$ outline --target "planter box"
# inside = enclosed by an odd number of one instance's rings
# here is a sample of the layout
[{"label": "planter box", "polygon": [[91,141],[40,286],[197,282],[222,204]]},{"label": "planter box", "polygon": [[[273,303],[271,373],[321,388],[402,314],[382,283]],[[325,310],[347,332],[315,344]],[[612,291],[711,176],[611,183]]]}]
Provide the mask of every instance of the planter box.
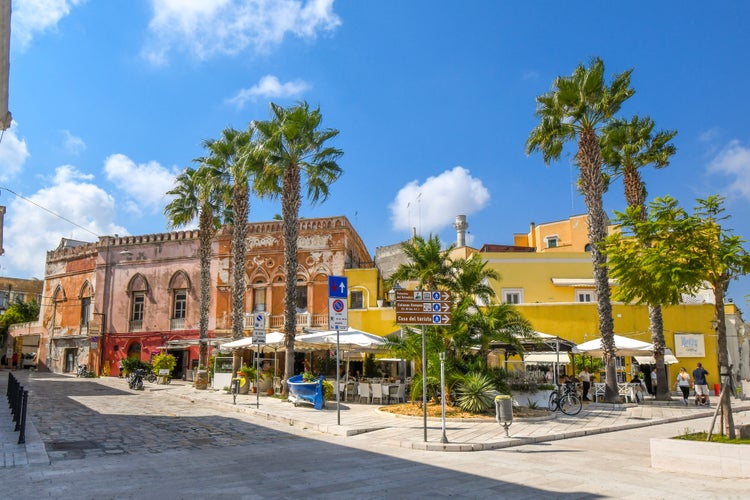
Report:
[{"label": "planter box", "polygon": [[525,392],[518,392],[511,394],[514,401],[514,405],[528,407],[530,401],[533,405],[535,403],[538,408],[547,408],[550,395],[553,391],[551,390],[540,390],[533,393]]},{"label": "planter box", "polygon": [[656,469],[691,474],[685,469],[686,465],[696,461],[700,462],[700,474],[717,477],[728,478],[750,478],[750,445],[715,443],[674,439],[662,439],[652,438],[650,442],[651,466]]}]

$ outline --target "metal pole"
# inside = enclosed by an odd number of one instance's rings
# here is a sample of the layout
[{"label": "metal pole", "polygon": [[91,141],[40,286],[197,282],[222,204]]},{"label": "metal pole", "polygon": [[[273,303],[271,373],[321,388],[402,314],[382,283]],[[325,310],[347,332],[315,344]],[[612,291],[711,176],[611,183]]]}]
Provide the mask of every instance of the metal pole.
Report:
[{"label": "metal pole", "polygon": [[445,352],[441,352],[439,355],[440,359],[441,387],[441,398],[442,426],[442,432],[441,443],[448,443],[446,435],[446,405],[445,401],[446,397],[445,374]]},{"label": "metal pole", "polygon": [[336,386],[335,390],[336,394],[337,412],[337,425],[341,425],[340,418],[340,336],[338,327],[336,327],[336,337],[337,341],[336,356]]},{"label": "metal pole", "polygon": [[427,440],[427,366],[426,349],[425,326],[421,325],[422,339],[422,376],[423,394],[422,398],[423,402],[423,419],[424,439],[425,443]]},{"label": "metal pole", "polygon": [[260,393],[259,384],[259,364],[260,352],[261,348],[260,346],[260,342],[258,342],[256,351],[255,355],[256,357],[255,362],[256,360],[256,380],[255,384],[256,390],[256,408],[259,408],[259,397]]}]

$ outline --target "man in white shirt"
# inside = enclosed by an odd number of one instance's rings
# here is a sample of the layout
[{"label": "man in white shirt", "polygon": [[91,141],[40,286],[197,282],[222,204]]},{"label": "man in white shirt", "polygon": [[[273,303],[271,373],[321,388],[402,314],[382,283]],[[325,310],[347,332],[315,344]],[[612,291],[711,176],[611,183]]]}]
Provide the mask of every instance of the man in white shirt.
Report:
[{"label": "man in white shirt", "polygon": [[590,388],[591,376],[588,367],[584,367],[582,371],[579,374],[579,379],[581,380],[583,387],[583,401],[591,401],[588,397],[588,392]]},{"label": "man in white shirt", "polygon": [[654,366],[651,371],[650,373],[651,381],[651,392],[654,397],[656,396],[657,392],[657,376],[656,367]]}]

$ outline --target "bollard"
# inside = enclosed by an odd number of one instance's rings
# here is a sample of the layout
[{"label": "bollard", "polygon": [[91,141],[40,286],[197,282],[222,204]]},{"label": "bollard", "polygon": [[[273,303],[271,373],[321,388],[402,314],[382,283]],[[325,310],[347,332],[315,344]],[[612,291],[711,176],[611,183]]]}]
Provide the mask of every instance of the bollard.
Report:
[{"label": "bollard", "polygon": [[715,384],[714,385],[715,396],[719,396],[720,394],[719,383]]},{"label": "bollard", "polygon": [[25,432],[26,416],[28,400],[28,391],[23,389],[22,401],[22,405],[21,414],[19,420],[19,433],[18,444],[25,444]]},{"label": "bollard", "polygon": [[506,432],[506,436],[509,437],[509,428],[512,423],[513,417],[513,409],[512,400],[510,395],[498,395],[495,397],[496,419],[499,424],[503,426]]}]

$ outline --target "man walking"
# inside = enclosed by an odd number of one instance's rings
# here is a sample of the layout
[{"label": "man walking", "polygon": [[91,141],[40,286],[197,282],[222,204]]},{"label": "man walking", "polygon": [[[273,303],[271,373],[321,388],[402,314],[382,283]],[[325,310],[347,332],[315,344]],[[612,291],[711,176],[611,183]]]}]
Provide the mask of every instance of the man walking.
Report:
[{"label": "man walking", "polygon": [[583,387],[583,401],[591,401],[588,397],[588,392],[590,388],[590,384],[591,378],[588,367],[584,367],[582,371],[580,372],[579,377],[582,383]]},{"label": "man walking", "polygon": [[696,405],[709,406],[709,390],[706,378],[709,373],[703,368],[701,363],[699,362],[693,372],[693,378],[695,394],[695,399]]}]

